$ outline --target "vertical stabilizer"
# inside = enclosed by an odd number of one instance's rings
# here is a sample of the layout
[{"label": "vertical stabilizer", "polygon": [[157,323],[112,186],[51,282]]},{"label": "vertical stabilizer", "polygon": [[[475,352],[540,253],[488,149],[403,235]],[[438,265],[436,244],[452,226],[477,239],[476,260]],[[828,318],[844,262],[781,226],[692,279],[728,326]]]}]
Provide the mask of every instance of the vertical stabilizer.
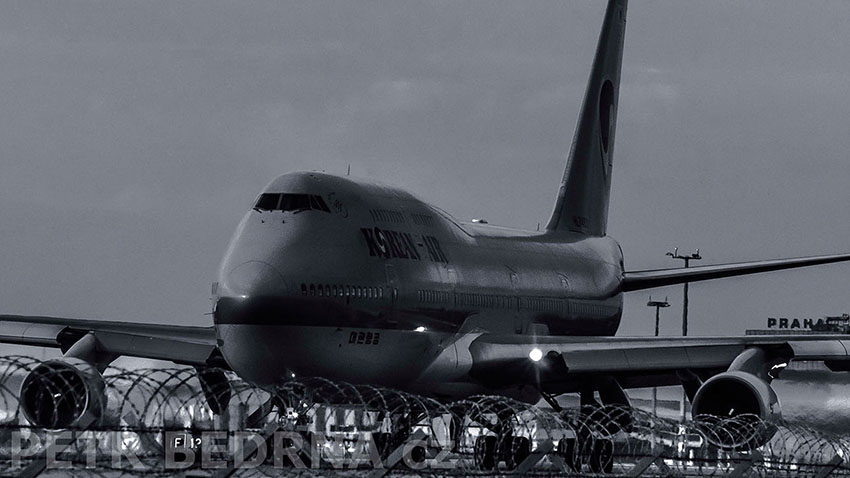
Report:
[{"label": "vertical stabilizer", "polygon": [[609,0],[574,138],[552,216],[546,227],[549,232],[568,231],[603,237],[606,233],[611,174],[626,18],[627,0]]}]

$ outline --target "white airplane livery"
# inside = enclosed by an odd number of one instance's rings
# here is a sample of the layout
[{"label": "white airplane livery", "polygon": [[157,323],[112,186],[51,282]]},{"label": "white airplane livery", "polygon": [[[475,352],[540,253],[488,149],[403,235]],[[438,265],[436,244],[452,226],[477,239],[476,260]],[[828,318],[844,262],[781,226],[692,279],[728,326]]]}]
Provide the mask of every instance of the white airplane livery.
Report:
[{"label": "white airplane livery", "polygon": [[[629,404],[625,389],[666,385],[683,385],[695,414],[776,416],[780,410],[770,382],[788,361],[823,361],[834,371],[850,370],[850,339],[845,336],[617,337],[626,292],[649,288],[850,260],[848,254],[647,271],[626,271],[620,245],[606,233],[626,18],[626,0],[609,0],[572,146],[550,220],[542,231],[513,230],[478,222],[466,223],[396,187],[364,179],[313,172],[288,173],[271,181],[244,215],[230,243],[213,286],[214,326],[206,328],[126,323],[100,320],[0,315],[0,342],[61,348],[65,357],[41,365],[66,372],[79,387],[69,394],[48,393],[60,383],[38,382],[47,393],[25,393],[21,404],[31,422],[40,426],[69,427],[84,413],[87,394],[98,393],[99,374],[114,358],[124,355],[167,360],[199,368],[220,367],[269,389],[293,377],[315,377],[388,386],[448,400],[480,393],[498,394],[533,402],[571,392],[580,392],[583,404]],[[217,374],[204,374],[201,380],[216,380]]]}]

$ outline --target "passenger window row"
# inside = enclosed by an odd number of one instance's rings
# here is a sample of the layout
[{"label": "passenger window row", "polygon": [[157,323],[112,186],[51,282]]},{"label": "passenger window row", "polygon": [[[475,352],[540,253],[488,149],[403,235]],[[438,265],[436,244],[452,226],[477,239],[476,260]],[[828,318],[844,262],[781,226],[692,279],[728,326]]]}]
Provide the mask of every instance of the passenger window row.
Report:
[{"label": "passenger window row", "polygon": [[[508,296],[498,295],[467,293],[456,293],[456,305],[463,305],[484,307],[491,308],[513,308],[517,307],[520,309],[545,311],[562,313],[564,310],[564,301],[560,299],[533,297],[522,297],[516,298]],[[424,298],[420,298],[420,301],[428,302],[427,296],[427,291],[420,291],[420,293],[425,293]],[[519,301],[518,307],[517,300]]]},{"label": "passenger window row", "polygon": [[317,195],[299,194],[277,193],[262,193],[258,199],[254,207],[254,209],[260,212],[265,211],[272,211],[276,210],[297,212],[309,210],[317,210],[330,213],[330,210],[322,197]]},{"label": "passenger window row", "polygon": [[563,310],[563,301],[558,299],[530,297],[523,297],[520,304],[520,308],[524,309],[544,311],[561,313]]},{"label": "passenger window row", "polygon": [[515,307],[515,299],[508,296],[484,294],[466,293],[456,293],[456,299],[457,305],[465,305],[495,308],[511,308]]},{"label": "passenger window row", "polygon": [[422,226],[432,227],[434,220],[433,216],[423,214],[411,213],[410,215],[414,224]]},{"label": "passenger window row", "polygon": [[[533,297],[522,297],[516,298],[508,296],[470,293],[454,293],[454,300],[456,305],[484,307],[489,308],[504,308],[508,309],[516,307],[519,300],[518,309],[534,310],[563,313],[565,308],[565,301],[560,299]],[[302,283],[301,288],[302,295],[308,296],[343,298],[384,299],[383,287]],[[419,303],[442,303],[447,304],[452,302],[452,293],[448,291],[430,290],[417,290]],[[602,308],[589,304],[571,303],[566,306],[574,313],[581,315],[598,315],[603,312]]]},{"label": "passenger window row", "polygon": [[378,221],[398,223],[405,223],[404,215],[398,211],[382,209],[370,209],[370,213],[374,221]]},{"label": "passenger window row", "polygon": [[451,299],[450,292],[446,291],[428,290],[418,290],[418,298],[420,302],[437,303],[449,303]]},{"label": "passenger window row", "polygon": [[596,305],[590,304],[586,304],[571,302],[570,305],[570,310],[573,314],[585,316],[595,316],[606,315],[604,308]]},{"label": "passenger window row", "polygon": [[384,295],[382,287],[344,285],[312,284],[301,283],[301,289],[302,295],[306,296],[331,297],[338,297],[343,298],[347,297],[373,299],[382,299]]}]

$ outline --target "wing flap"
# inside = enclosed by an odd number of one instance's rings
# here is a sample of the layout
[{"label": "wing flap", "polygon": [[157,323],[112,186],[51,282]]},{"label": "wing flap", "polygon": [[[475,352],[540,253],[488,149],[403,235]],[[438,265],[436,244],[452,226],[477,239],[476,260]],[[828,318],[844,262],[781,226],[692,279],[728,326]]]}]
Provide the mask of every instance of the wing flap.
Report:
[{"label": "wing flap", "polygon": [[690,282],[694,282],[788,269],[809,266],[841,262],[850,260],[850,254],[840,254],[797,258],[746,262],[671,269],[625,272],[623,279],[623,291],[627,292]]},{"label": "wing flap", "polygon": [[[739,354],[749,347],[765,348],[788,360],[805,361],[818,361],[850,365],[850,338],[845,335],[813,335],[709,337],[686,337],[682,338],[660,337],[542,337],[511,335],[483,334],[470,344],[469,350],[472,361],[470,375],[481,382],[497,386],[517,381],[527,383],[568,382],[578,377],[596,374],[608,374],[624,378],[630,387],[654,386],[660,382],[652,377],[665,377],[666,381],[678,371],[713,373],[727,369]],[[530,358],[534,349],[538,349],[542,358],[535,362]]]},{"label": "wing flap", "polygon": [[115,332],[93,332],[105,351],[122,355],[172,361],[176,363],[195,365],[212,365],[210,361],[215,351],[216,347],[214,343],[200,343],[193,341],[189,341],[176,337],[165,337],[145,336]]},{"label": "wing flap", "polygon": [[802,361],[833,361],[845,359],[850,361],[850,353],[847,352],[850,350],[850,340],[839,340],[806,340],[808,341],[793,340],[789,341],[789,345],[793,351],[795,360]]},{"label": "wing flap", "polygon": [[60,347],[57,338],[64,327],[56,325],[20,322],[16,322],[4,323],[0,322],[0,342],[22,345],[30,345],[46,347]]},{"label": "wing flap", "polygon": [[217,358],[217,352],[215,332],[213,327],[200,327],[127,323],[81,319],[32,316],[0,315],[0,343],[5,343],[56,348],[66,350],[77,340],[87,334],[94,334],[101,352],[120,355],[171,361],[177,363],[202,366],[207,365],[223,365]]},{"label": "wing flap", "polygon": [[675,344],[661,344],[657,345],[645,344],[629,344],[625,346],[614,345],[614,348],[575,350],[571,347],[555,348],[543,353],[555,352],[560,355],[568,370],[574,373],[595,373],[609,371],[628,372],[632,371],[663,370],[674,368],[693,369],[712,368],[729,364],[745,348],[737,344],[690,346]]}]

